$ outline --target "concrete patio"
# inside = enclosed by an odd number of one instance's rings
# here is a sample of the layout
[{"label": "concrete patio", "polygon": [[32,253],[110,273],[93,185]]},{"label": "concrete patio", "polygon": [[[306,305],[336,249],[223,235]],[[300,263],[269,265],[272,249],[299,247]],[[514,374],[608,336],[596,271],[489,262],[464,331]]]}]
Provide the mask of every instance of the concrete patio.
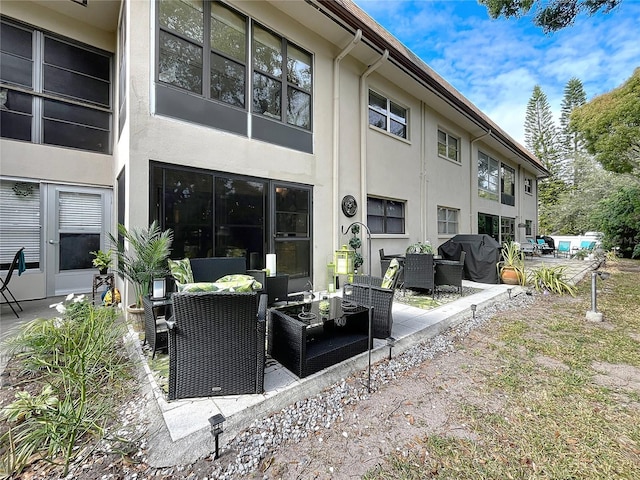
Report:
[{"label": "concrete patio", "polygon": [[[213,451],[215,447],[208,419],[219,412],[225,417],[224,432],[220,438],[221,445],[249,426],[253,420],[277,411],[294,402],[312,396],[353,373],[366,371],[369,359],[368,351],[339,364],[302,379],[298,378],[274,360],[268,359],[265,374],[265,392],[261,394],[167,401],[166,396],[155,381],[141,348],[138,333],[130,329],[126,342],[133,357],[140,358],[144,376],[144,393],[154,400],[149,402],[151,436],[148,447],[150,464],[159,467],[187,463]],[[459,299],[431,310],[424,310],[394,302],[392,335],[396,340],[392,355],[397,355],[409,348],[439,334],[472,314],[470,306],[475,303],[478,312],[521,291],[521,287],[477,283],[464,280],[463,286],[478,289],[477,293]],[[24,311],[18,320],[7,305],[2,305],[0,317],[0,340],[10,333],[12,328],[21,323],[36,318],[55,316],[56,312],[48,307],[63,298],[47,299],[21,302]],[[555,258],[551,256],[527,258],[526,269],[534,268],[543,263],[547,265],[564,265],[567,278],[574,283],[598,266],[598,262]],[[388,357],[389,351],[384,340],[375,339],[371,357],[372,364]],[[0,357],[0,374],[4,369],[8,359],[3,351]]]}]

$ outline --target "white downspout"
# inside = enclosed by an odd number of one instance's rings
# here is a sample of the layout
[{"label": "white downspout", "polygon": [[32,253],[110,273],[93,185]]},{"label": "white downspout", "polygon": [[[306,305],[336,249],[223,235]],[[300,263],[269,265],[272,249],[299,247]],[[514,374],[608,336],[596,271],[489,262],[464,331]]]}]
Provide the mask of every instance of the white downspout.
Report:
[{"label": "white downspout", "polygon": [[470,161],[470,187],[469,191],[470,197],[469,227],[469,233],[474,233],[472,229],[473,225],[473,211],[474,199],[477,198],[477,193],[475,196],[473,192],[477,190],[477,174],[475,177],[476,184],[476,188],[474,191],[473,158],[473,145],[475,142],[488,136],[492,133],[490,128],[487,132],[475,138],[470,141],[470,151],[469,155]]},{"label": "white downspout", "polygon": [[366,140],[368,124],[366,112],[368,108],[368,97],[366,87],[366,80],[369,75],[377,69],[388,58],[389,52],[386,48],[381,57],[364,72],[360,78],[360,110],[361,114],[360,121],[360,160],[361,182],[360,203],[361,221],[366,224],[367,218],[367,157]]},{"label": "white downspout", "polygon": [[[425,128],[426,108],[425,103],[421,100],[420,125],[421,138],[420,147],[421,166],[420,177],[420,211],[421,235],[419,240],[424,241],[431,240],[427,237],[428,231],[428,210],[427,206],[428,200],[428,190],[427,186],[428,182],[427,171],[426,141]],[[437,248],[434,242],[434,248]]]},{"label": "white downspout", "polygon": [[340,88],[339,84],[340,80],[340,62],[359,42],[362,36],[362,32],[359,28],[350,43],[334,58],[333,65],[333,90],[334,94],[333,103],[333,150],[332,154],[333,178],[333,189],[332,200],[333,204],[332,213],[332,231],[333,251],[338,250],[338,230],[340,203],[339,195],[340,191],[339,179],[340,165],[339,151],[340,141]]}]

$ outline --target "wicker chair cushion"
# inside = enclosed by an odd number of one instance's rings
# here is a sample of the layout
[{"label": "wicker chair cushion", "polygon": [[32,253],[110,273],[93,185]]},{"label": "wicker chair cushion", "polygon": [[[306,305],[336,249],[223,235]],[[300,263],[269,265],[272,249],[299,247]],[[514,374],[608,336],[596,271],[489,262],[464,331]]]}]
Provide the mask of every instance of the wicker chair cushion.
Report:
[{"label": "wicker chair cushion", "polygon": [[395,258],[390,261],[389,266],[384,276],[381,284],[381,288],[386,288],[386,289],[390,288],[394,283],[395,278],[398,273],[399,267],[399,262]]},{"label": "wicker chair cushion", "polygon": [[171,274],[174,278],[177,284],[184,284],[193,283],[194,279],[191,267],[190,260],[187,258],[179,260],[173,260],[169,259],[168,263]]},{"label": "wicker chair cushion", "polygon": [[229,275],[222,277],[215,282],[198,282],[183,284],[177,284],[179,292],[252,292],[262,289],[262,284],[249,275],[238,275]]},{"label": "wicker chair cushion", "polygon": [[216,281],[217,284],[223,284],[228,285],[229,291],[242,292],[249,292],[261,290],[264,286],[251,275],[237,274],[223,276]]}]

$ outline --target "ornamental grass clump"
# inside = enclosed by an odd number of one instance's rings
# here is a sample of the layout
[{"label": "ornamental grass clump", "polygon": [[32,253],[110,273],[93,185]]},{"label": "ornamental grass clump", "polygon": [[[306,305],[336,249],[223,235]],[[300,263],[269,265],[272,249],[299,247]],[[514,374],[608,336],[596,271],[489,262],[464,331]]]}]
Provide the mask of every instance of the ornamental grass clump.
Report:
[{"label": "ornamental grass clump", "polygon": [[76,445],[92,436],[102,436],[104,424],[112,417],[117,400],[121,398],[130,375],[128,360],[120,344],[125,332],[124,324],[117,321],[118,311],[107,307],[95,307],[82,297],[74,298],[71,294],[63,305],[55,305],[62,316],[58,318],[37,319],[22,326],[15,336],[4,342],[4,346],[16,359],[21,370],[21,375],[42,387],[37,395],[26,391],[17,392],[15,401],[0,411],[0,418],[7,422],[9,428],[0,438],[0,478],[9,478],[18,474],[31,463],[40,460],[63,466],[66,475],[70,462],[78,452]]},{"label": "ornamental grass clump", "polygon": [[529,272],[529,281],[537,291],[546,291],[562,295],[566,292],[572,296],[576,296],[576,288],[567,281],[565,277],[565,266],[547,266],[543,265]]}]

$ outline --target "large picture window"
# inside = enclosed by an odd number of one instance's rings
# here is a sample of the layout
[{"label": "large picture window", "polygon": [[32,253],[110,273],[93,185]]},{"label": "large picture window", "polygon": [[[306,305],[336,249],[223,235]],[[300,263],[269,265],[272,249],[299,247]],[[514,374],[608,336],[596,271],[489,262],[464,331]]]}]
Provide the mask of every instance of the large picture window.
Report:
[{"label": "large picture window", "polygon": [[265,253],[277,253],[277,273],[289,274],[289,286],[292,291],[301,291],[312,275],[312,188],[306,185],[285,183],[267,179],[235,175],[229,173],[172,166],[152,162],[150,173],[151,188],[150,205],[150,221],[157,220],[163,229],[171,228],[174,233],[171,257],[175,259],[203,257],[244,257],[248,269],[265,269]]},{"label": "large picture window", "polygon": [[405,234],[405,201],[384,199],[372,197],[368,197],[367,202],[367,225],[372,233],[381,234]]},{"label": "large picture window", "polygon": [[407,138],[407,110],[382,95],[370,90],[369,93],[369,124],[402,138]]},{"label": "large picture window", "polygon": [[5,138],[106,153],[111,151],[112,96],[111,71],[112,58],[110,54],[80,43],[23,25],[3,20],[1,26],[2,36],[0,44],[1,65],[0,72],[0,106],[1,112],[0,135]]},{"label": "large picture window", "polygon": [[[312,96],[313,86],[312,55],[282,36],[222,3],[198,0],[160,0],[158,12],[158,53],[156,107],[158,112],[206,125],[308,152],[312,151]],[[251,133],[247,127],[249,114],[253,114]]]},{"label": "large picture window", "polygon": [[478,156],[478,195],[483,198],[498,201],[499,171],[499,165],[498,161],[479,151]]}]

